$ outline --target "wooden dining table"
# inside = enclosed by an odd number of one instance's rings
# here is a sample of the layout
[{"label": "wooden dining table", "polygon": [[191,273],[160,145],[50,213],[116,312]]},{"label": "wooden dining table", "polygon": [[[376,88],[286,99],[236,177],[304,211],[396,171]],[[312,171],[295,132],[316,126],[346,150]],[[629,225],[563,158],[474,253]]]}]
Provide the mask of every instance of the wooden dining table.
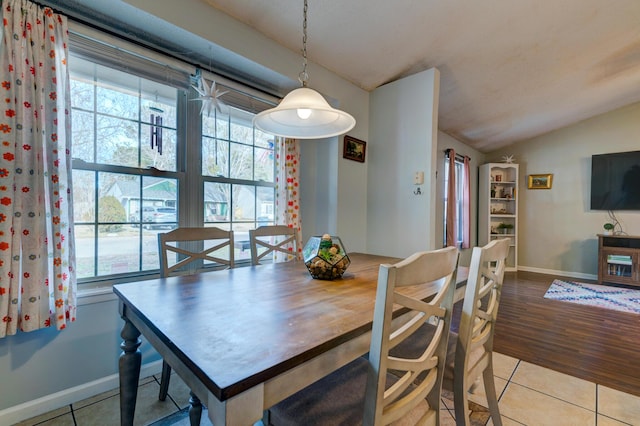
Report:
[{"label": "wooden dining table", "polygon": [[[341,278],[331,281],[312,279],[303,262],[276,263],[115,285],[113,289],[119,300],[119,310],[124,322],[119,366],[121,425],[133,425],[136,397],[141,364],[140,335],[144,336],[192,391],[192,411],[198,418],[202,403],[207,407],[210,420],[215,425],[251,425],[262,418],[264,410],[367,352],[369,348],[379,264],[398,262],[398,258],[352,253],[350,266]],[[437,293],[439,282],[419,288],[406,288],[411,295],[427,298]],[[459,268],[458,287],[466,282],[466,268]]]}]

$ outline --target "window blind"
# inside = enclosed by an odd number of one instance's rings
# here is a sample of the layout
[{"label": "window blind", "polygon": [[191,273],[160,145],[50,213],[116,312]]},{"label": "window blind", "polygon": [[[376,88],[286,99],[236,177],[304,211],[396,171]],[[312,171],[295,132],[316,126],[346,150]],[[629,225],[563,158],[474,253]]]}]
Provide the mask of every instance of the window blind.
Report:
[{"label": "window blind", "polygon": [[[83,58],[102,65],[112,67],[117,64],[122,71],[137,75],[155,81],[167,84],[180,89],[188,90],[192,84],[197,84],[195,77],[197,70],[195,66],[128,41],[108,34],[88,26],[69,20],[70,48],[77,55]],[[227,105],[256,114],[264,110],[274,107],[279,102],[278,98],[220,75],[202,69],[202,75],[209,81],[215,81],[220,90],[229,92],[220,97]]]}]

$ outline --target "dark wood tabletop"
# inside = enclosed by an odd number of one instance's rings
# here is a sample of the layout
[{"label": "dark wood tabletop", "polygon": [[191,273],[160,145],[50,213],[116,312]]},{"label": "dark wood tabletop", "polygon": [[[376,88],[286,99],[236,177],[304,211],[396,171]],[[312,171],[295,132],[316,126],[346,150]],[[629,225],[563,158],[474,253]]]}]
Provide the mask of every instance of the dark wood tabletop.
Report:
[{"label": "dark wood tabletop", "polygon": [[173,346],[179,357],[200,369],[206,385],[221,401],[315,356],[319,351],[323,351],[370,329],[372,321],[378,270],[380,263],[393,263],[399,259],[350,253],[351,265],[340,279],[329,281],[312,279],[303,262],[293,262],[253,266],[201,274],[116,285],[114,291],[126,306],[137,313],[166,344]]},{"label": "dark wood tabletop", "polygon": [[[350,266],[341,278],[331,281],[312,279],[303,262],[292,262],[253,266],[200,274],[116,285],[114,291],[120,299],[123,318],[132,322],[144,334],[154,334],[150,340],[166,360],[169,354],[190,370],[204,387],[220,401],[224,401],[295,368],[324,353],[370,331],[372,323],[379,264],[398,262],[398,258],[352,253]],[[434,288],[408,292],[427,297],[438,291]]]}]

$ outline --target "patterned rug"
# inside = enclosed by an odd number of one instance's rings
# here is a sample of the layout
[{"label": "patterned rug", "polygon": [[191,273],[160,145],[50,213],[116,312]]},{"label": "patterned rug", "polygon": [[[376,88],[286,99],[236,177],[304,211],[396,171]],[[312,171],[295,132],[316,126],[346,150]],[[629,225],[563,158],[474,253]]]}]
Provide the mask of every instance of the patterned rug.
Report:
[{"label": "patterned rug", "polygon": [[578,282],[566,281],[555,279],[544,296],[544,298],[586,305],[593,306],[616,310],[624,312],[640,314],[640,290],[630,289],[604,285],[580,283]]}]

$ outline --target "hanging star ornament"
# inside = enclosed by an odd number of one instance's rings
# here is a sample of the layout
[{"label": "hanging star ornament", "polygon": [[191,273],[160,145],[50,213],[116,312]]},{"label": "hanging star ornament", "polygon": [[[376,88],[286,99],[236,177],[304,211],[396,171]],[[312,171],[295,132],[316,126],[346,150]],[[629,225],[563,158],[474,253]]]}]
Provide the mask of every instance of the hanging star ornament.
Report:
[{"label": "hanging star ornament", "polygon": [[502,157],[503,162],[511,164],[514,160],[514,156],[513,155],[509,155],[509,156],[506,155]]},{"label": "hanging star ornament", "polygon": [[221,114],[223,108],[227,109],[228,107],[219,97],[229,92],[217,90],[215,81],[213,81],[210,88],[204,77],[201,77],[197,86],[193,85],[191,86],[199,93],[200,97],[192,100],[198,100],[202,101],[202,107],[200,113],[201,114],[206,111],[208,117],[214,107]]}]

